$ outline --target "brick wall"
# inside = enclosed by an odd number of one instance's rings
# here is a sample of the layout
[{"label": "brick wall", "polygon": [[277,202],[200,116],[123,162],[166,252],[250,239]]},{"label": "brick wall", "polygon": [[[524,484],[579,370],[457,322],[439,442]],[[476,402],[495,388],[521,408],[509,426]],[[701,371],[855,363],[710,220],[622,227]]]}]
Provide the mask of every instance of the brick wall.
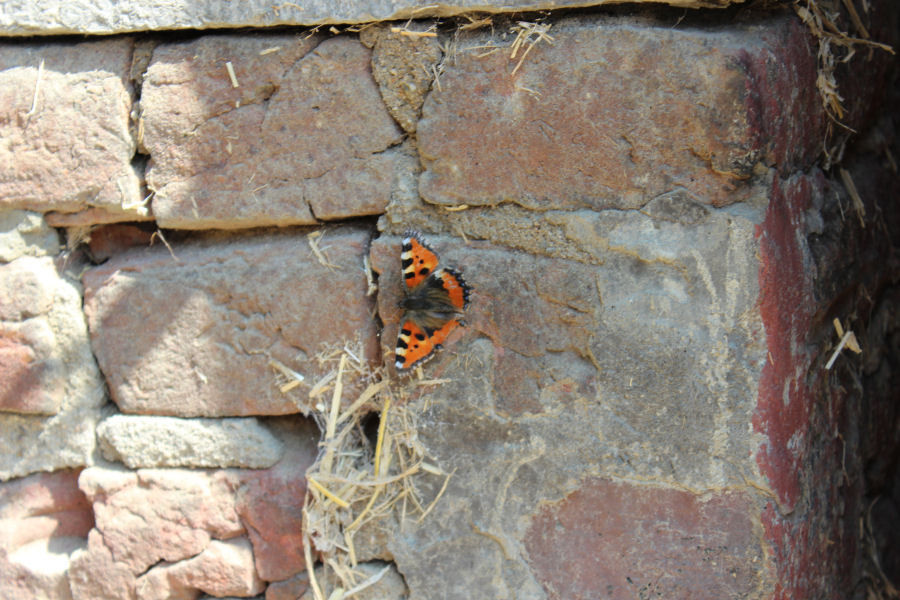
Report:
[{"label": "brick wall", "polygon": [[[420,6],[415,21],[365,22],[405,14],[335,15],[336,26],[322,26],[310,15],[244,22],[225,15],[177,21],[120,14],[103,25],[22,14],[0,23],[5,34],[104,33],[107,37],[9,37],[0,48],[0,597],[70,599],[241,597],[326,598],[338,587],[366,586],[356,598],[885,598],[900,581],[900,435],[898,342],[897,73],[891,52],[860,42],[834,73],[845,103],[840,125],[822,106],[823,45],[794,11],[777,6],[689,12],[656,6],[438,18]],[[393,367],[403,289],[399,242],[407,229],[422,231],[447,265],[459,268],[473,289],[465,320],[421,371],[399,375]],[[899,10],[886,0],[837,21],[859,37],[897,44]],[[831,362],[844,331],[853,332],[863,353],[846,348]],[[354,452],[330,452],[344,438],[359,443]]]}]

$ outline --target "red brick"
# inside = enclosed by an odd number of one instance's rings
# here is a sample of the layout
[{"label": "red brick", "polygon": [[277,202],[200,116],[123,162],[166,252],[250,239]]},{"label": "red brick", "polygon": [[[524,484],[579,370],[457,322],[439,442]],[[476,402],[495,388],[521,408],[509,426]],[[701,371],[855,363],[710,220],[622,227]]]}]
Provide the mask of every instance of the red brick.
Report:
[{"label": "red brick", "polygon": [[[160,226],[179,228],[241,228],[266,225],[310,224],[326,220],[381,213],[389,202],[397,171],[412,168],[403,154],[388,149],[401,141],[401,132],[385,108],[370,70],[371,52],[354,38],[286,35],[262,36],[219,35],[157,46],[145,78],[142,97],[145,144],[151,156],[146,179],[154,193],[152,210]],[[233,87],[225,65],[231,62],[239,87]]]},{"label": "red brick", "polygon": [[84,494],[79,490],[77,482],[80,470],[63,469],[57,472],[36,474],[0,484],[0,549],[10,552],[35,540],[56,537],[86,537],[94,522],[91,506]]},{"label": "red brick", "polygon": [[560,502],[545,506],[535,518],[525,540],[530,562],[538,579],[551,599],[633,598],[639,597],[688,598],[730,598],[751,596],[767,581],[766,554],[754,532],[754,524],[758,517],[753,499],[739,492],[717,492],[702,496],[679,490],[605,480],[591,480]]},{"label": "red brick", "polygon": [[[133,218],[140,211],[123,208],[140,202],[139,180],[131,163],[136,147],[129,127],[133,92],[129,78],[133,42],[129,37],[78,43],[60,42],[37,44],[1,44],[0,50],[0,137],[7,142],[0,149],[0,207],[73,212],[93,206],[124,220]],[[29,114],[34,99],[39,65],[44,63],[34,114]]]},{"label": "red brick", "polygon": [[792,19],[771,20],[765,28],[679,29],[647,23],[583,19],[561,20],[550,31],[555,41],[537,43],[519,67],[508,47],[486,54],[483,46],[493,41],[487,33],[464,39],[424,106],[418,130],[421,153],[425,167],[419,191],[427,201],[440,204],[496,205],[507,201],[534,208],[637,208],[659,194],[683,187],[700,202],[720,206],[748,199],[754,192],[751,184],[759,162],[786,170],[811,163],[819,149],[824,123],[816,88],[815,54],[808,34]]},{"label": "red brick", "polygon": [[[211,417],[286,414],[303,410],[307,390],[328,367],[321,367],[314,356],[325,347],[338,347],[361,340],[369,356],[375,356],[376,334],[363,266],[369,232],[353,226],[326,230],[318,243],[333,268],[320,263],[304,234],[278,233],[172,245],[175,259],[163,245],[123,254],[85,274],[85,308],[98,362],[106,376],[112,398],[124,413]],[[275,359],[306,376],[305,383],[288,395],[279,390],[270,360]]]}]

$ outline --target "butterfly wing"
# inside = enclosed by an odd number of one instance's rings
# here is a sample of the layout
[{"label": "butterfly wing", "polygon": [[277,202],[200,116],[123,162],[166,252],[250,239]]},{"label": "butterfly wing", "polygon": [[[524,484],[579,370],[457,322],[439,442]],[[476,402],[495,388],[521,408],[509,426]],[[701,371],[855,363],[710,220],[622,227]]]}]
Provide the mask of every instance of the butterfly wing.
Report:
[{"label": "butterfly wing", "polygon": [[417,232],[409,232],[402,242],[401,263],[404,280],[408,289],[413,289],[423,282],[438,266],[438,256]]},{"label": "butterfly wing", "polygon": [[452,330],[461,324],[458,319],[451,319],[436,330],[422,329],[411,320],[405,321],[400,329],[395,356],[395,367],[400,371],[408,370],[430,359]]},{"label": "butterfly wing", "polygon": [[451,268],[442,268],[434,272],[434,276],[441,284],[442,289],[446,292],[447,296],[451,305],[460,312],[468,306],[469,300],[470,288],[463,279],[460,272]]}]

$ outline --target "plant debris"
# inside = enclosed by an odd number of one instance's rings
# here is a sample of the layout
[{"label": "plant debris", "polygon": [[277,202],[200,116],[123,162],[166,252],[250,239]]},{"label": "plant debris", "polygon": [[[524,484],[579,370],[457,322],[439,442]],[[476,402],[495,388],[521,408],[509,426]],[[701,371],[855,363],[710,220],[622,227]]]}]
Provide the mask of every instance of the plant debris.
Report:
[{"label": "plant debris", "polygon": [[[322,353],[319,360],[333,368],[310,389],[310,399],[322,398],[331,389],[330,401],[319,400],[311,412],[322,433],[317,460],[306,472],[308,485],[303,507],[304,551],[313,594],[316,599],[344,598],[374,584],[384,574],[372,576],[358,569],[357,549],[354,537],[363,527],[389,518],[400,524],[412,518],[422,521],[442,496],[452,475],[426,460],[426,453],[417,436],[417,412],[403,399],[404,390],[392,387],[387,375],[381,370],[373,370],[347,347]],[[415,481],[417,477],[442,478],[439,491],[431,502],[425,505],[416,488]],[[353,401],[344,397],[344,382],[347,376],[370,382]],[[364,430],[363,420],[374,410],[380,414],[376,439],[373,448]],[[314,571],[314,549],[329,577],[318,577]],[[325,580],[337,582],[330,590]]]}]

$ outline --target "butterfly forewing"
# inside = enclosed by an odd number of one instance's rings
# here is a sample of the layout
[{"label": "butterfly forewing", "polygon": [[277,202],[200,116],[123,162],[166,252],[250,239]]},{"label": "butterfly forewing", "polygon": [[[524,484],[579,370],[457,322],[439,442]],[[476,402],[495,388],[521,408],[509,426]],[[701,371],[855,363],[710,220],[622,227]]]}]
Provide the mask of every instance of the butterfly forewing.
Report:
[{"label": "butterfly forewing", "polygon": [[415,288],[423,281],[438,267],[438,256],[417,233],[411,233],[404,238],[401,254],[401,263],[404,280],[408,289]]}]

